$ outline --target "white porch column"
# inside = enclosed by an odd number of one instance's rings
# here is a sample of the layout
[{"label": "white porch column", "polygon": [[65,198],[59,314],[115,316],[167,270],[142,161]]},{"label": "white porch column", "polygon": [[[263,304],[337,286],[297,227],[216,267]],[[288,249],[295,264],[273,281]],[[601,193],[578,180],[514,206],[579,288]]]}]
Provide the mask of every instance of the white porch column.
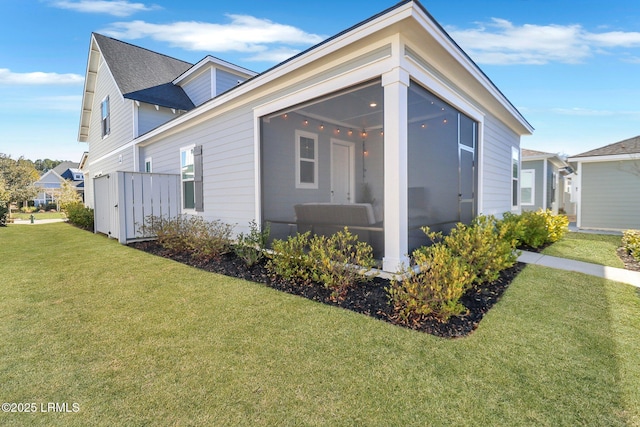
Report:
[{"label": "white porch column", "polygon": [[404,69],[397,67],[382,76],[382,84],[384,88],[384,221],[385,255],[383,259],[383,270],[391,272],[397,272],[403,264],[408,265],[408,150],[408,99],[409,73]]}]

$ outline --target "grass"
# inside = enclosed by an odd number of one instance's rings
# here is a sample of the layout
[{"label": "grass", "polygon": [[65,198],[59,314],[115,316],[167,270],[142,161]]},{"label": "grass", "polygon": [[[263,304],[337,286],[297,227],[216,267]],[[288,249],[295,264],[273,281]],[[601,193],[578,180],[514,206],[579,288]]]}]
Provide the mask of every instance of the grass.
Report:
[{"label": "grass", "polygon": [[559,241],[544,249],[542,254],[561,257],[613,267],[624,268],[624,263],[620,260],[616,254],[616,249],[621,246],[621,236],[617,235],[609,235],[569,232]]},{"label": "grass", "polygon": [[0,229],[0,260],[0,402],[66,402],[80,405],[77,413],[0,414],[0,425],[305,425],[448,425],[571,426],[575,425],[640,426],[640,297],[633,287],[583,275],[528,265],[471,336],[451,341],[390,325],[364,316],[278,292],[261,285],[212,274],[122,246],[115,241],[60,223],[30,227],[10,226]]},{"label": "grass", "polygon": [[[62,219],[66,218],[65,214],[61,212],[34,212],[33,215],[35,220],[50,219]],[[16,219],[20,219],[29,220],[32,213],[19,213],[12,213],[12,218]]]}]

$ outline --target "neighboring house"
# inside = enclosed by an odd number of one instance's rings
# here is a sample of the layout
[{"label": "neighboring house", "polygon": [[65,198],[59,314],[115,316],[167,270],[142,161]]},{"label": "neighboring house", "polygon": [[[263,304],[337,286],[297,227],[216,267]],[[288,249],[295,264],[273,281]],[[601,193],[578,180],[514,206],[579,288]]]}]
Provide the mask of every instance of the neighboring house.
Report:
[{"label": "neighboring house", "polygon": [[577,226],[580,228],[610,230],[640,229],[640,136],[631,138],[570,157],[569,161],[577,165],[577,180],[576,184],[578,197]]},{"label": "neighboring house", "polygon": [[564,195],[565,189],[564,176],[571,173],[570,166],[557,154],[543,152],[522,148],[521,194],[521,204],[522,210],[551,210],[555,215],[561,207],[568,213],[567,208],[564,203]]},{"label": "neighboring house", "polygon": [[533,133],[532,126],[417,1],[404,1],[260,74],[209,56],[193,65],[95,33],[91,38],[79,136],[79,140],[88,143],[88,159],[85,163],[87,204],[95,209],[97,230],[125,242],[137,238],[140,222],[150,214],[192,214],[236,225],[236,233],[249,231],[249,221],[269,222],[273,238],[284,238],[297,231],[332,232],[346,225],[372,246],[385,271],[397,271],[413,249],[427,242],[419,226],[448,230],[459,221],[468,222],[479,213],[500,215],[506,211],[520,212],[520,136]]},{"label": "neighboring house", "polygon": [[83,199],[84,193],[84,176],[77,163],[69,162],[62,162],[56,167],[45,172],[34,184],[40,191],[34,200],[34,206],[46,205],[50,203],[56,203],[57,193],[62,188],[62,184],[65,180],[69,180],[79,194]]}]

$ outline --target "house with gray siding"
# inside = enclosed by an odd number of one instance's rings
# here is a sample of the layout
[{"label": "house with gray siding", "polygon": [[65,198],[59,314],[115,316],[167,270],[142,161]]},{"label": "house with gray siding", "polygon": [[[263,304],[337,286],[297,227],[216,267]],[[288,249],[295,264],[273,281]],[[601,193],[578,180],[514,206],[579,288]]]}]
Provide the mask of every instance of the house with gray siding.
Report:
[{"label": "house with gray siding", "polygon": [[522,165],[521,176],[521,204],[522,210],[533,211],[541,209],[545,210],[549,209],[556,215],[561,207],[566,211],[564,197],[565,186],[564,183],[564,177],[570,173],[570,166],[557,154],[538,151],[523,148],[521,161]]},{"label": "house with gray siding", "polygon": [[569,161],[576,164],[577,174],[575,178],[578,198],[577,223],[578,228],[609,230],[640,229],[640,136],[627,139],[570,157]]},{"label": "house with gray siding", "polygon": [[[147,213],[176,212],[234,224],[236,232],[248,232],[250,222],[269,223],[273,238],[283,238],[303,230],[326,235],[346,226],[361,239],[371,243],[384,271],[394,272],[407,262],[410,251],[427,242],[420,226],[446,231],[459,222],[468,222],[477,215],[520,211],[520,138],[533,132],[532,126],[418,1],[403,1],[260,74],[209,56],[193,65],[95,33],[91,38],[79,139],[90,146],[84,171],[88,178],[87,203],[96,210],[96,230],[125,241],[137,238],[131,222],[141,221]],[[164,179],[162,189],[154,184]]]}]

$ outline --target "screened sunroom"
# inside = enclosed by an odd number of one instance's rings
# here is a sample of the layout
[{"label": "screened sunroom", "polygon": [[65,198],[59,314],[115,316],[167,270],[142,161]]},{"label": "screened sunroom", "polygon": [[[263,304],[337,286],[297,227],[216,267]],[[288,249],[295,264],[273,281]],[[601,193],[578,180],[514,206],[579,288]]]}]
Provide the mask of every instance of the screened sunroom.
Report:
[{"label": "screened sunroom", "polygon": [[[446,232],[459,221],[469,222],[475,214],[475,195],[476,172],[474,164],[477,142],[477,123],[414,82],[405,87],[404,108],[385,109],[385,105],[398,105],[398,98],[388,101],[396,92],[385,90],[380,79],[261,117],[261,193],[262,219],[270,224],[272,237],[281,239],[298,232],[310,231],[317,234],[331,234],[346,227],[360,239],[372,245],[375,257],[382,260],[385,256],[385,241],[398,230],[405,234],[401,240],[406,242],[407,253],[428,242],[420,228],[426,226]],[[396,168],[384,156],[394,157],[405,148],[407,160],[391,172],[385,168]],[[394,124],[394,137],[385,141],[385,124]],[[391,200],[406,201],[407,207],[385,206]],[[395,213],[404,212],[407,218],[400,220],[385,218],[385,212],[395,218]],[[398,141],[396,129],[406,126],[400,133],[406,141]],[[397,197],[395,187],[405,192],[404,197]]]}]

